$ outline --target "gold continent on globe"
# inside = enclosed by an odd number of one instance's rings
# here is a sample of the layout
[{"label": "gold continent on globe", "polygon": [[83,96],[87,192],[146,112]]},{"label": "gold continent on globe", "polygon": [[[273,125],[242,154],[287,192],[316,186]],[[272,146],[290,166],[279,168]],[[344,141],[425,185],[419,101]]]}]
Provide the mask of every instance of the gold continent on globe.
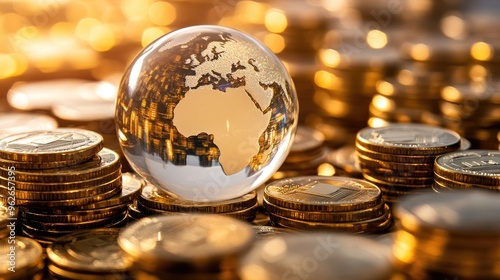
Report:
[{"label": "gold continent on globe", "polygon": [[207,25],[184,28],[165,35],[147,46],[134,60],[124,75],[119,90],[115,114],[119,139],[126,158],[138,173],[152,184],[176,196],[193,201],[214,201],[232,199],[246,194],[264,183],[280,167],[288,153],[296,130],[298,118],[298,102],[291,78],[281,62],[270,50],[257,40],[239,31],[224,27]]}]

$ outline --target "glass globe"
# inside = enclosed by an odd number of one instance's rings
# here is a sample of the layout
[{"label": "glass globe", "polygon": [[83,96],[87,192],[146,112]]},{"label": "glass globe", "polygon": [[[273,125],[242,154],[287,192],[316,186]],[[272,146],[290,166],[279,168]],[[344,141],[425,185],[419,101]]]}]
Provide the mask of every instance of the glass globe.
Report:
[{"label": "glass globe", "polygon": [[283,162],[289,151],[297,125],[298,111],[297,97],[290,76],[278,58],[267,48],[255,39],[237,30],[218,26],[193,26],[169,33],[147,46],[136,58],[125,73],[120,86],[116,108],[117,131],[124,154],[134,169],[152,184],[172,194],[188,200],[201,201],[215,201],[236,198],[253,190],[270,178]]}]

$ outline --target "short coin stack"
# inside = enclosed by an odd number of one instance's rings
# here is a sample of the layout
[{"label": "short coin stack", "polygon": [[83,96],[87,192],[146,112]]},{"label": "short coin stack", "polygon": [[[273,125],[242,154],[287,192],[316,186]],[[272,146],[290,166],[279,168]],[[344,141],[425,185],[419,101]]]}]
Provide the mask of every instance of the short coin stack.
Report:
[{"label": "short coin stack", "polygon": [[396,202],[399,196],[418,191],[422,191],[432,188],[434,180],[433,166],[436,156],[460,149],[461,139],[458,134],[448,129],[419,124],[390,124],[384,127],[376,128],[366,128],[359,131],[356,140],[356,149],[362,169],[363,177],[367,180],[375,184],[382,190],[385,200],[389,202]]},{"label": "short coin stack", "polygon": [[[122,191],[122,179],[121,166],[118,154],[103,147],[102,137],[98,134],[87,130],[59,128],[54,130],[26,132],[11,134],[0,138],[0,193],[4,198],[15,194],[15,205],[21,207],[20,215],[24,218],[23,227],[23,233],[38,240],[50,242],[57,237],[71,232],[78,229],[93,228],[117,225],[126,222],[127,204],[127,188]],[[8,186],[15,187],[13,193],[9,190]]]},{"label": "short coin stack", "polygon": [[327,151],[324,142],[324,137],[321,132],[305,126],[298,126],[290,151],[285,161],[277,172],[273,175],[272,179],[279,179],[288,177],[292,177],[310,175],[317,175],[318,171],[318,166],[326,161]]},{"label": "short coin stack", "polygon": [[354,280],[384,280],[391,279],[393,269],[390,260],[390,251],[375,241],[365,237],[336,233],[294,233],[278,235],[268,239],[259,240],[248,254],[242,259],[239,270],[240,279],[244,280],[305,279],[331,279]]},{"label": "short coin stack", "polygon": [[43,250],[39,243],[32,239],[20,236],[15,236],[15,244],[8,241],[12,239],[4,238],[0,239],[0,279],[18,280],[33,279],[42,279],[43,275],[44,262],[43,261]]},{"label": "short coin stack", "polygon": [[131,274],[138,279],[175,279],[179,280],[214,279],[238,279],[236,275],[238,260],[241,255],[248,250],[253,243],[255,234],[251,226],[246,223],[233,218],[219,215],[194,214],[192,215],[179,215],[146,217],[126,227],[119,235],[118,244],[132,264]]},{"label": "short coin stack", "polygon": [[401,220],[401,229],[397,232],[392,250],[395,264],[399,269],[411,275],[411,279],[423,280],[432,279],[498,279],[500,275],[498,264],[500,260],[500,206],[500,195],[482,191],[476,190],[472,191],[464,191],[448,192],[443,194],[429,193],[410,196],[402,200],[394,210],[395,216]]},{"label": "short coin stack", "polygon": [[129,260],[125,258],[117,242],[120,229],[109,228],[107,229],[98,229],[75,232],[59,238],[47,248],[47,255],[49,259],[48,269],[48,275],[53,279],[131,279],[128,270],[131,264]]},{"label": "short coin stack", "polygon": [[392,222],[390,208],[383,202],[381,191],[377,186],[363,180],[345,177],[311,176],[305,176],[278,180],[267,185],[264,191],[264,207],[268,210],[271,221],[275,224],[283,227],[300,230],[311,230],[316,229],[341,231],[355,233],[368,233],[379,232],[389,228]]},{"label": "short coin stack", "polygon": [[436,162],[434,168],[434,187],[435,191],[440,192],[449,190],[464,189],[480,189],[485,190],[500,191],[500,169],[499,165],[500,159],[500,151],[496,150],[467,150],[465,151],[459,151],[443,155],[436,158]]},{"label": "short coin stack", "polygon": [[252,192],[241,197],[229,200],[212,202],[194,202],[175,197],[156,187],[151,185],[146,185],[142,190],[141,194],[137,202],[137,210],[146,215],[158,215],[156,214],[170,215],[182,213],[203,213],[220,214],[247,221],[253,221],[256,217],[258,205],[256,192]]}]

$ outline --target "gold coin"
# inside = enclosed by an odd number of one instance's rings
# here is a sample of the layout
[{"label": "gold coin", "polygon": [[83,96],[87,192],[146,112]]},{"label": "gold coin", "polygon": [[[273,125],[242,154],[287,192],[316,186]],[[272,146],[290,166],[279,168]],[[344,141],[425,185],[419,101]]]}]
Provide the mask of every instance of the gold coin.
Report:
[{"label": "gold coin", "polygon": [[122,218],[127,215],[126,210],[113,216],[99,219],[83,221],[73,222],[43,222],[32,220],[25,220],[22,226],[27,225],[41,231],[71,231],[85,229],[105,227],[108,227],[124,219]]},{"label": "gold coin", "polygon": [[122,186],[120,192],[113,196],[112,197],[85,205],[77,207],[74,209],[84,210],[99,209],[121,205],[131,203],[140,196],[141,191],[145,183],[142,179],[139,178],[132,173],[123,173],[122,178]]},{"label": "gold coin", "polygon": [[264,199],[264,208],[271,214],[273,214],[287,218],[305,221],[314,222],[331,223],[350,222],[354,222],[366,220],[377,217],[383,215],[385,211],[384,206],[382,203],[372,208],[365,209],[356,211],[340,212],[324,212],[302,211],[298,211],[294,209],[290,209],[282,207],[276,205],[271,203]]},{"label": "gold coin", "polygon": [[52,245],[47,248],[47,254],[49,259],[53,264],[65,269],[74,270],[82,272],[99,273],[103,273],[120,272],[125,271],[130,268],[131,263],[123,256],[117,241],[120,231],[119,229],[97,229],[75,232],[57,239]]},{"label": "gold coin", "polygon": [[104,200],[114,196],[121,191],[121,186],[108,192],[89,197],[75,199],[46,201],[26,200],[16,199],[16,205],[19,205],[29,207],[68,207],[83,206]]},{"label": "gold coin", "polygon": [[16,133],[7,135],[0,138],[0,158],[8,160],[26,162],[54,162],[78,160],[82,162],[90,159],[100,151],[103,147],[103,140],[102,136],[94,132],[80,129],[60,128],[52,130],[44,130]]},{"label": "gold coin", "polygon": [[393,270],[389,254],[386,249],[375,241],[366,237],[335,233],[327,233],[309,232],[278,235],[272,238],[259,240],[242,260],[239,270],[239,274],[242,280],[252,280],[256,279],[263,280],[286,279],[324,279],[360,280],[389,280]]},{"label": "gold coin", "polygon": [[395,155],[386,153],[382,153],[369,150],[360,145],[356,144],[356,151],[357,153],[370,158],[378,160],[402,163],[410,163],[419,164],[417,163],[433,164],[436,156],[421,156],[399,155]]},{"label": "gold coin", "polygon": [[0,261],[2,264],[0,267],[0,278],[5,279],[27,279],[37,272],[38,266],[43,260],[43,251],[41,245],[35,241],[29,238],[16,235],[14,243],[8,241],[13,239],[0,239]]},{"label": "gold coin", "polygon": [[496,150],[467,150],[465,151],[460,151],[443,155],[436,158],[434,169],[435,174],[439,175],[444,178],[465,183],[496,186],[500,185],[500,151]]},{"label": "gold coin", "polygon": [[[114,190],[122,185],[121,176],[109,182],[96,186],[80,189],[69,190],[61,191],[44,191],[40,192],[16,190],[15,193],[16,198],[22,200],[33,200],[40,201],[63,200],[76,199],[99,195],[99,194]],[[8,191],[6,187],[0,185],[0,193],[7,195]]]},{"label": "gold coin", "polygon": [[363,180],[345,177],[311,176],[305,176],[279,180],[271,183],[265,187],[264,196],[267,201],[276,205],[289,209],[294,209],[300,211],[313,211],[336,212],[360,210],[374,207],[381,203],[381,192],[379,188],[373,184]]},{"label": "gold coin", "polygon": [[465,183],[457,181],[452,180],[441,176],[437,174],[435,174],[434,178],[435,182],[442,186],[446,188],[455,189],[478,189],[491,190],[500,191],[500,186],[496,185],[485,185],[477,184]]},{"label": "gold coin", "polygon": [[25,211],[22,211],[22,217],[27,220],[34,221],[49,223],[75,223],[107,218],[113,217],[125,212],[129,207],[125,204],[105,208],[89,210],[78,210],[74,211],[70,210],[52,209],[44,209],[30,208]]},{"label": "gold coin", "polygon": [[382,216],[374,218],[356,222],[331,223],[321,222],[312,222],[289,218],[270,213],[269,212],[270,219],[273,223],[288,228],[303,230],[332,230],[349,232],[354,233],[372,233],[384,231],[392,225],[392,215],[389,206],[385,205],[385,210]]},{"label": "gold coin", "polygon": [[287,234],[296,233],[294,230],[285,228],[281,228],[270,226],[254,226],[252,227],[255,233],[255,237],[257,240],[264,239],[270,237],[274,237],[279,236],[283,234]]},{"label": "gold coin", "polygon": [[[179,215],[148,217],[142,219],[125,228],[119,235],[118,244],[125,254],[133,260],[135,265],[141,270],[153,272],[165,271],[172,272],[184,272],[191,268],[199,272],[218,272],[237,265],[237,257],[251,247],[254,237],[254,232],[249,224],[232,218],[219,215],[200,214],[192,215]],[[150,244],[148,247],[140,244]]]},{"label": "gold coin", "polygon": [[[414,232],[421,232],[426,231],[441,235],[464,235],[480,237],[493,236],[497,236],[500,232],[500,216],[496,214],[500,213],[500,205],[498,202],[500,198],[500,194],[476,190],[460,191],[459,190],[440,194],[432,193],[428,193],[409,196],[401,201],[394,210],[395,215],[399,218],[403,227],[409,231]],[[427,211],[420,211],[425,208]],[[441,213],[447,213],[445,216]]]},{"label": "gold coin", "polygon": [[[364,179],[376,185],[380,188],[391,189],[397,191],[407,191],[413,189],[421,189],[430,188],[433,183],[433,179],[424,177],[422,178],[404,177],[377,177],[365,172],[363,175]],[[401,178],[402,182],[395,182],[400,178]]]},{"label": "gold coin", "polygon": [[360,146],[368,150],[383,153],[400,155],[429,156],[442,154],[459,149],[461,137],[457,133],[445,128],[419,124],[390,124],[386,126],[378,128],[365,128],[359,131],[356,138],[356,143]]},{"label": "gold coin", "polygon": [[255,190],[241,197],[235,198],[230,200],[213,202],[194,202],[171,196],[165,192],[151,185],[147,185],[142,190],[139,200],[142,204],[150,208],[172,212],[189,212],[212,213],[219,213],[239,211],[250,207],[257,203],[257,198]]},{"label": "gold coin", "polygon": [[51,279],[68,279],[91,280],[125,280],[130,278],[130,276],[124,272],[100,273],[86,273],[78,271],[66,270],[50,263],[47,267],[47,272]]},{"label": "gold coin", "polygon": [[[113,180],[122,176],[121,170],[117,168],[117,170],[98,178],[74,182],[58,182],[50,183],[28,182],[16,180],[16,190],[25,191],[34,191],[38,192],[43,191],[63,191],[86,188],[99,185]],[[6,178],[0,177],[0,184],[4,185],[8,185],[8,179]]]},{"label": "gold coin", "polygon": [[[104,147],[93,160],[73,166],[65,168],[52,169],[32,171],[22,170],[15,170],[15,174],[16,180],[22,181],[43,183],[72,182],[79,182],[102,177],[115,171],[121,168],[118,154],[115,152]],[[0,176],[7,178],[9,177],[9,170],[4,168],[0,168]]]},{"label": "gold coin", "polygon": [[432,169],[433,171],[434,164],[419,164],[403,163],[384,161],[373,159],[357,153],[360,164],[362,168],[373,169],[382,169],[391,170],[392,172],[404,174],[421,173],[426,173],[433,174]]}]

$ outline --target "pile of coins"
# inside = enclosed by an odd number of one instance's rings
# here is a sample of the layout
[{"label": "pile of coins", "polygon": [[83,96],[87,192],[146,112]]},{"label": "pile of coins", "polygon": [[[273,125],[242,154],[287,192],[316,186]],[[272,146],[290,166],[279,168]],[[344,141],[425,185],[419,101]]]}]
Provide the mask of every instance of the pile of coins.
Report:
[{"label": "pile of coins", "polygon": [[379,126],[378,123],[390,123],[394,122],[411,123],[422,123],[439,125],[441,123],[440,116],[441,112],[439,106],[441,88],[445,85],[444,76],[442,72],[430,72],[415,66],[409,66],[399,71],[396,77],[389,78],[377,82],[376,87],[377,93],[373,98],[369,108],[370,115],[369,126]]},{"label": "pile of coins", "polygon": [[248,280],[259,279],[263,280],[282,279],[331,279],[354,280],[389,280],[394,273],[390,259],[390,251],[380,244],[366,237],[347,235],[336,233],[295,233],[279,235],[257,242],[249,253],[242,259],[239,270],[240,280]]},{"label": "pile of coins", "polygon": [[238,198],[228,200],[212,202],[194,202],[175,197],[156,187],[148,184],[143,189],[137,201],[136,205],[138,212],[146,216],[153,215],[170,215],[182,213],[204,213],[219,214],[250,222],[254,220],[256,216],[258,208],[257,196],[255,191]]},{"label": "pile of coins", "polygon": [[374,49],[367,46],[363,48],[356,48],[356,43],[348,44],[353,39],[342,35],[340,42],[328,43],[319,51],[320,70],[315,73],[314,81],[316,88],[314,95],[315,104],[319,107],[319,118],[310,118],[307,124],[319,130],[324,133],[329,144],[333,147],[337,148],[347,143],[353,143],[356,132],[366,126],[369,118],[368,109],[373,97],[376,93],[376,85],[378,81],[392,74],[395,70],[399,62],[398,50],[391,48]]},{"label": "pile of coins", "polygon": [[307,176],[278,180],[267,185],[264,191],[264,206],[267,210],[273,224],[284,227],[299,230],[310,230],[314,229],[339,231],[355,233],[371,233],[384,231],[392,225],[390,208],[383,202],[381,190],[376,186],[366,181],[347,177]]},{"label": "pile of coins", "polygon": [[[20,215],[23,221],[23,233],[46,244],[54,240],[58,237],[79,229],[118,226],[126,223],[128,204],[139,194],[142,181],[128,175],[122,176],[119,156],[111,150],[103,148],[102,136],[88,130],[60,128],[55,130],[14,133],[0,138],[0,192],[4,200],[14,199],[17,207],[21,207]],[[122,181],[127,182],[124,188]]]},{"label": "pile of coins", "polygon": [[397,202],[399,196],[408,194],[417,191],[424,191],[432,188],[434,181],[434,174],[433,170],[435,158],[440,155],[458,150],[461,144],[461,138],[457,133],[447,129],[420,124],[390,124],[379,128],[366,128],[359,131],[356,138],[356,150],[362,170],[363,176],[366,180],[375,184],[382,190],[385,200],[389,202]]},{"label": "pile of coins", "polygon": [[482,149],[498,149],[499,143],[497,138],[497,134],[500,130],[500,97],[498,89],[499,84],[488,80],[483,82],[464,84],[456,84],[450,85],[442,89],[441,94],[442,101],[440,105],[441,111],[445,122],[445,126],[456,131],[460,134],[467,137],[475,148]]},{"label": "pile of coins", "polygon": [[43,279],[43,270],[44,266],[43,255],[43,250],[39,243],[29,238],[20,236],[16,236],[15,239],[10,239],[4,238],[0,239],[0,264],[0,279],[19,280],[31,279],[35,280],[39,280]]},{"label": "pile of coins", "polygon": [[246,223],[233,218],[220,215],[198,214],[191,215],[178,215],[147,217],[130,225],[121,232],[118,239],[118,243],[125,255],[132,263],[131,274],[138,279],[176,279],[180,280],[189,279],[237,279],[237,268],[239,257],[249,249],[253,243],[255,234],[251,226]]},{"label": "pile of coins", "polygon": [[124,256],[117,242],[120,229],[109,228],[107,229],[99,229],[80,231],[66,235],[55,240],[47,249],[47,254],[49,261],[47,268],[47,275],[53,279],[131,279],[127,272],[131,264]]},{"label": "pile of coins", "polygon": [[500,218],[498,214],[500,210],[499,195],[494,193],[477,191],[463,191],[449,192],[442,194],[430,193],[410,196],[401,201],[393,211],[401,222],[401,227],[396,235],[393,247],[393,258],[396,266],[414,279],[420,280],[435,279],[499,279],[500,271],[498,267],[500,243]]},{"label": "pile of coins", "polygon": [[439,192],[461,189],[476,189],[500,191],[500,151],[496,150],[468,150],[450,153],[437,157],[435,162],[434,171],[434,191]]},{"label": "pile of coins", "polygon": [[284,162],[278,171],[273,175],[272,179],[278,179],[297,176],[314,175],[318,175],[318,166],[326,161],[327,150],[324,144],[324,136],[321,132],[305,126],[298,126],[290,151]]}]

